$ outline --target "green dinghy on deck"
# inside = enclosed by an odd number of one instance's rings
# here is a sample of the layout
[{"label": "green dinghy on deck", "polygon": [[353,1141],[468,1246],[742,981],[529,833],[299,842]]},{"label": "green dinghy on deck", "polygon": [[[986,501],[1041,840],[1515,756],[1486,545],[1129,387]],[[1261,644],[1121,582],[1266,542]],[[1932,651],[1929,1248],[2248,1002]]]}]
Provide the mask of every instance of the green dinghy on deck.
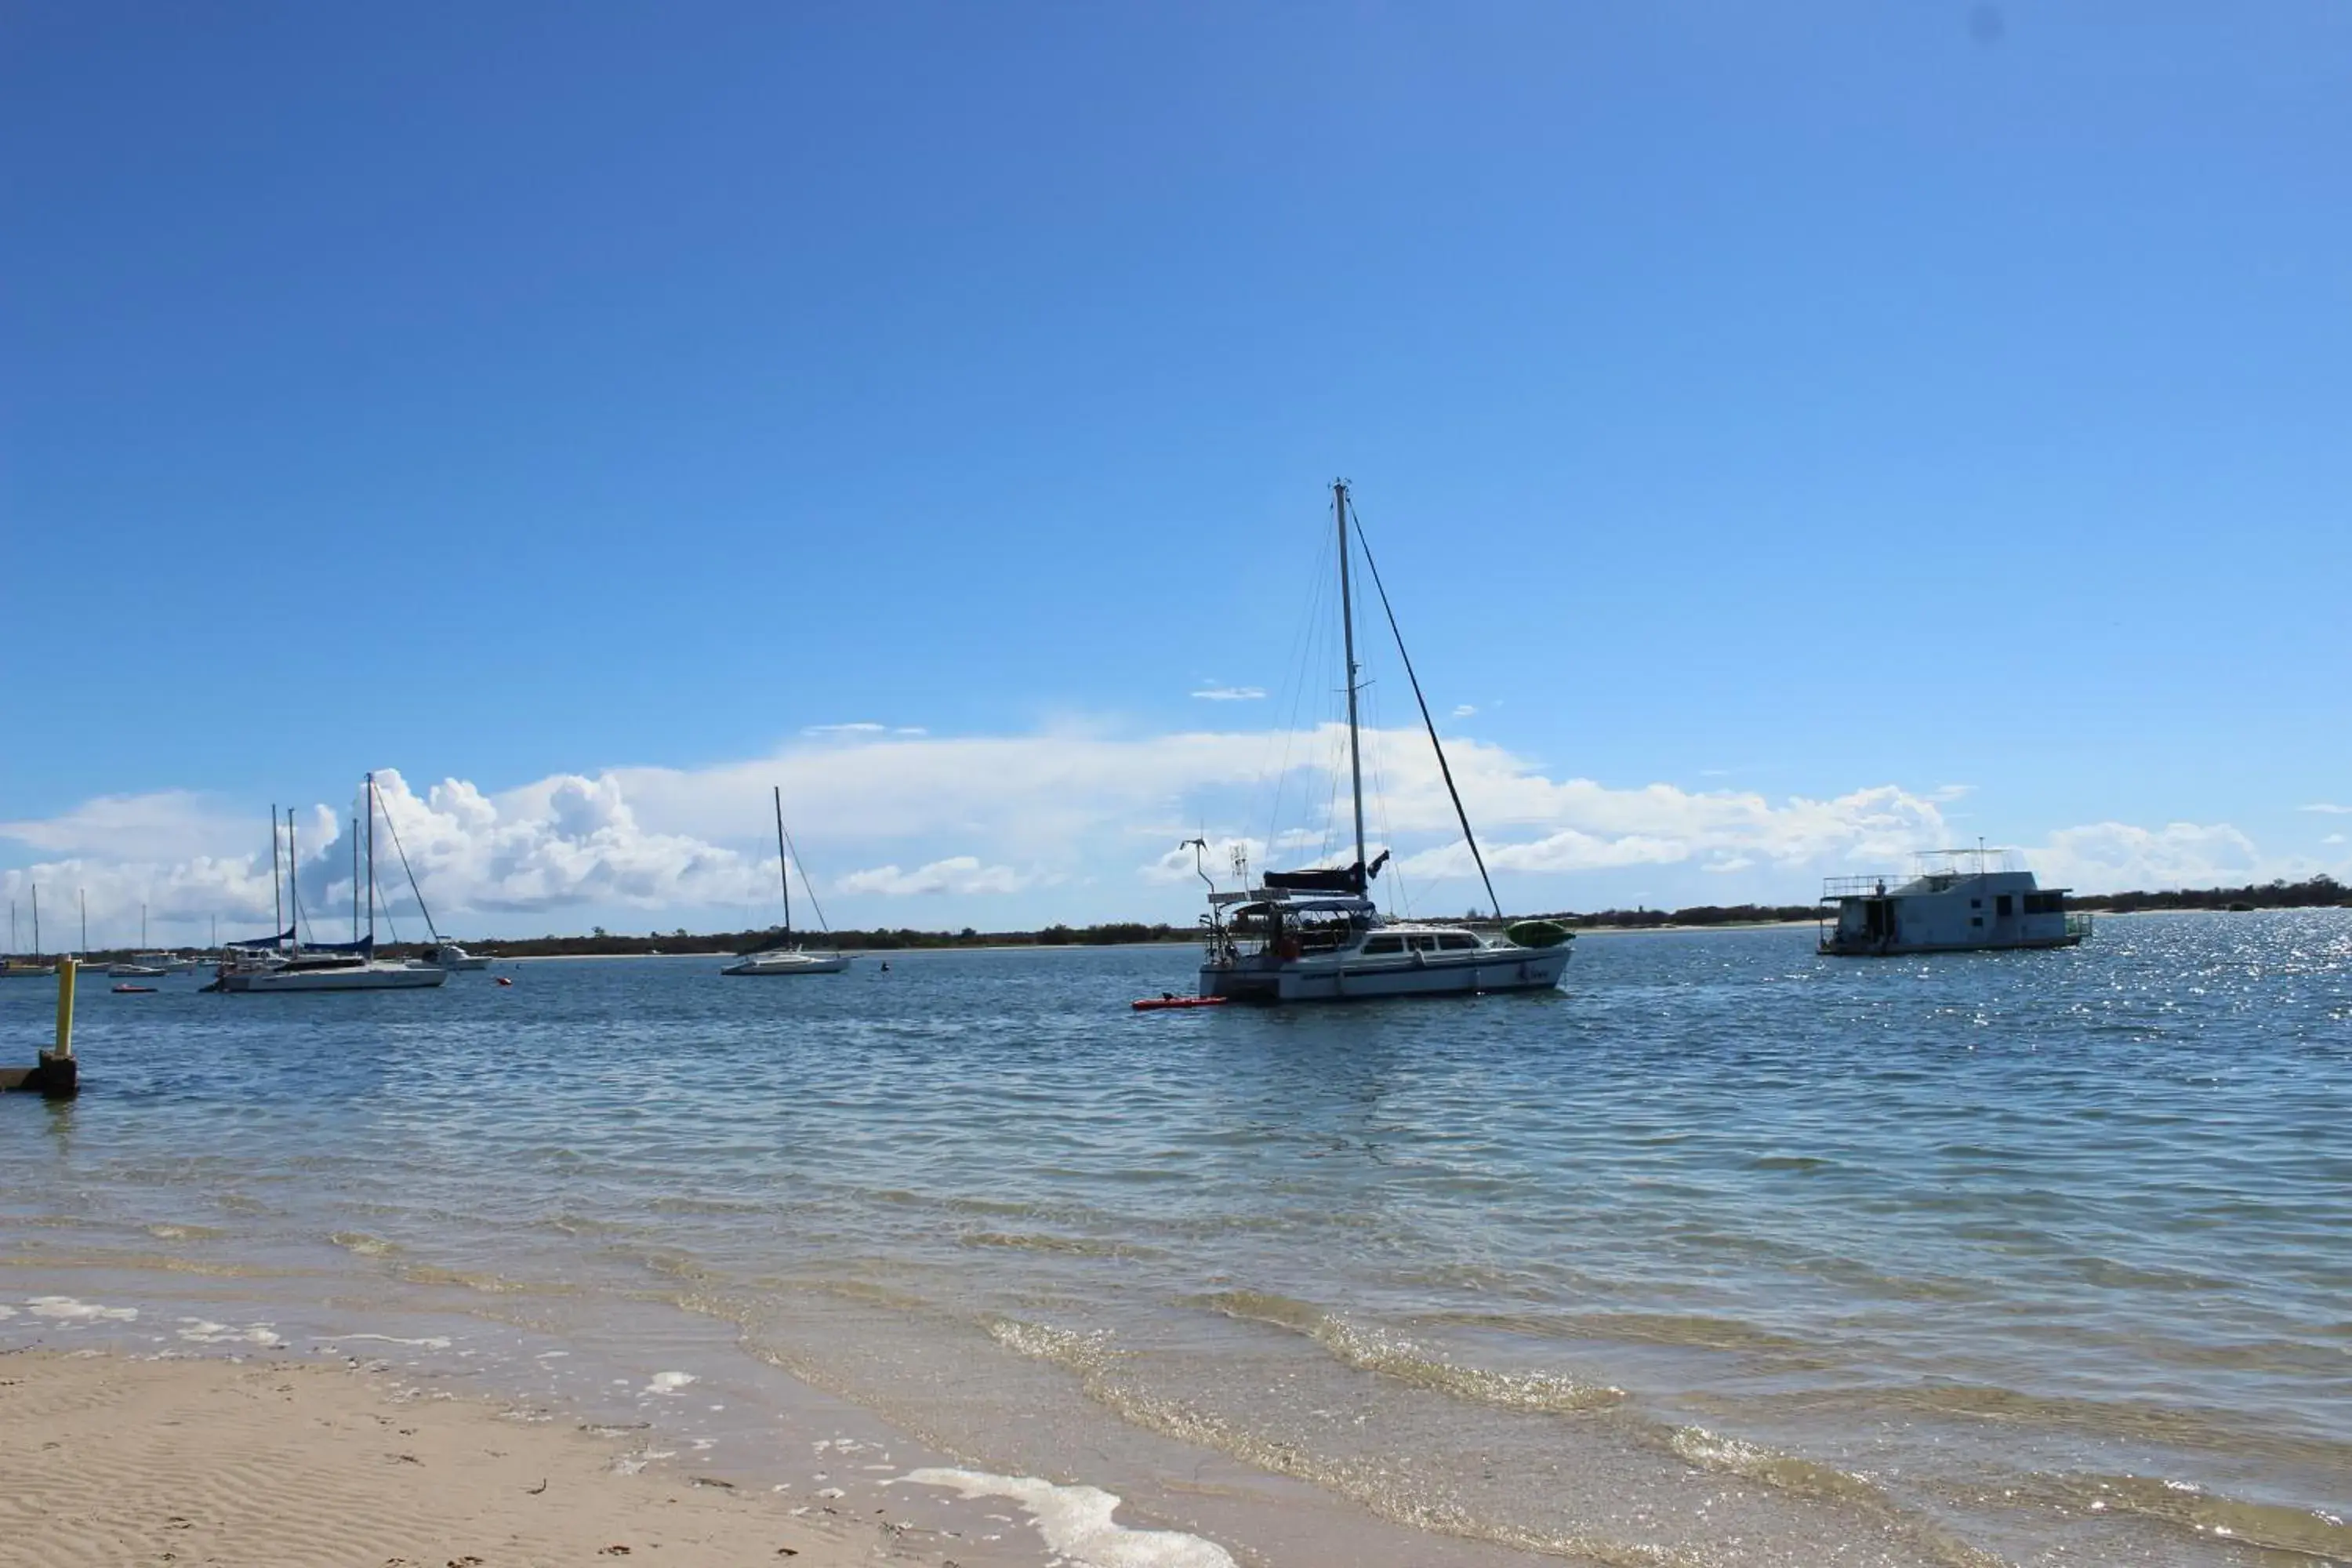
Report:
[{"label": "green dinghy on deck", "polygon": [[1506,926],[1502,933],[1507,940],[1519,946],[1533,949],[1551,948],[1573,940],[1574,932],[1559,921],[1539,919],[1517,921]]}]

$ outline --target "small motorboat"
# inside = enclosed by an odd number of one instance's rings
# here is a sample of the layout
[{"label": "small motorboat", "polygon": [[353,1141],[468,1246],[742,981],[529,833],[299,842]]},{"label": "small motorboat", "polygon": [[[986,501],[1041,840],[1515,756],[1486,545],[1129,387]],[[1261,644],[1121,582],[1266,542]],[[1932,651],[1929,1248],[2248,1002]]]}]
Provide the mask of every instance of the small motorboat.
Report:
[{"label": "small motorboat", "polygon": [[1171,993],[1163,993],[1160,997],[1139,999],[1131,1003],[1132,1011],[1147,1011],[1191,1008],[1221,1005],[1226,1004],[1231,998],[1220,995],[1180,995]]},{"label": "small motorboat", "polygon": [[111,989],[114,994],[155,994],[159,988],[152,985],[126,984],[115,984]]},{"label": "small motorboat", "polygon": [[495,980],[495,984],[501,987],[511,987],[514,983],[510,977],[498,976]]}]

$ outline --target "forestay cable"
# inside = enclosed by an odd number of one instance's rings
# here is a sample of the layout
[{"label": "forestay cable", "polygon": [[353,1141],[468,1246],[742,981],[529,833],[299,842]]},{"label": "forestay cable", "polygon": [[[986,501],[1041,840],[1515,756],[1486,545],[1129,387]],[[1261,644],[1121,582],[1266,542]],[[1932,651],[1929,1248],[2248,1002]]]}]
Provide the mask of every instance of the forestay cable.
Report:
[{"label": "forestay cable", "polygon": [[1441,768],[1442,775],[1497,920],[1503,919],[1503,912],[1457,790],[1440,740],[1376,564],[1360,526],[1360,519],[1350,499],[1348,508],[1356,525],[1356,539],[1373,580],[1394,639]]}]

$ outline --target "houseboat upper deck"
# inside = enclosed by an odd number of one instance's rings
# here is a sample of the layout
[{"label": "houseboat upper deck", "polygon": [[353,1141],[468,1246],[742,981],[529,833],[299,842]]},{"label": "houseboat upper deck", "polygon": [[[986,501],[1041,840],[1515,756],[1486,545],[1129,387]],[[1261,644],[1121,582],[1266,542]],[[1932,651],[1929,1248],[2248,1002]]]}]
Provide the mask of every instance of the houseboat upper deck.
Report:
[{"label": "houseboat upper deck", "polygon": [[1942,952],[2050,948],[2077,945],[2090,933],[2090,916],[2065,911],[2065,889],[2040,889],[2033,873],[2018,863],[2014,851],[1979,848],[1925,852],[1919,868],[1906,880],[1883,875],[1828,879],[1823,885],[1820,952],[1828,956],[1883,956]]}]

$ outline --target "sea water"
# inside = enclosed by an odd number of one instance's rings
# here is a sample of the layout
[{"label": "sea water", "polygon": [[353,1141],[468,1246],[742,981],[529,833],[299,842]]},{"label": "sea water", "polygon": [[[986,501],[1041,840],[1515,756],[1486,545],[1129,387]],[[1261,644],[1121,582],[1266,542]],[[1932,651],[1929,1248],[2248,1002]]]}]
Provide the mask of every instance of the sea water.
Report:
[{"label": "sea water", "polygon": [[[1544,1552],[1622,1563],[2269,1563],[2352,1557],[2352,911],[2116,918],[2075,951],[1868,961],[1817,958],[1810,929],[1587,936],[1557,994],[1132,1015],[1128,1000],[1191,984],[1189,948],[894,953],[838,976],[721,979],[715,959],[524,963],[421,993],[207,996],[179,978],[142,997],[85,992],[79,1102],[0,1101],[0,1344],[115,1342],[184,1353],[338,1353],[449,1376],[641,1436],[644,1462],[716,1464],[827,1507],[950,1486],[997,1487],[1008,1551],[1053,1517],[1067,1535],[1125,1497],[1118,1540],[1265,1563],[1500,1563]],[[27,1060],[47,1023],[47,985],[0,988],[0,1043]]]}]

